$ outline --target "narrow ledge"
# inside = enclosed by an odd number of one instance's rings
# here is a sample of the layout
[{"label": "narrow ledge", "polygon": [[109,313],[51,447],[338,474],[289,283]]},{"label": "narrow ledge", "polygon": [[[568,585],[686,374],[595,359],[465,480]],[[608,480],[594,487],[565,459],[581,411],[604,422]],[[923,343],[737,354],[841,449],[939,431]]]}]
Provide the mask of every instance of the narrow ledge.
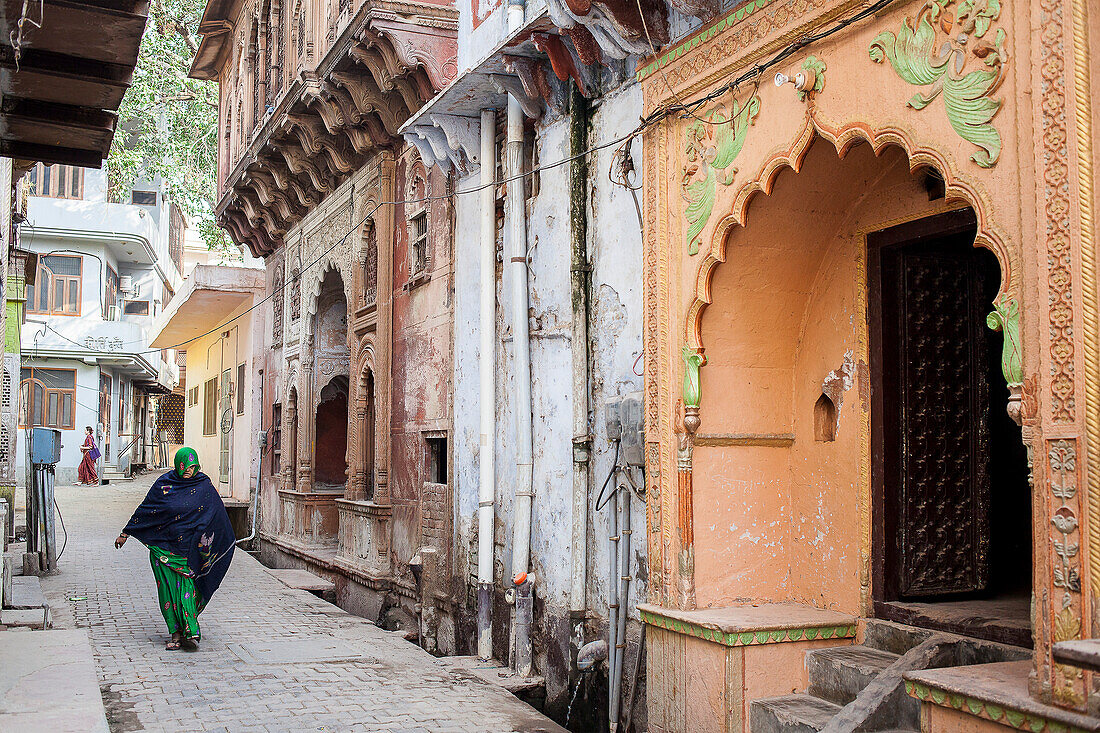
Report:
[{"label": "narrow ledge", "polygon": [[1028,661],[1018,661],[965,666],[915,672],[904,674],[906,693],[921,701],[952,709],[1017,729],[1043,733],[1094,733],[1100,730],[1100,719],[1042,703],[1032,698],[1028,691],[1028,677],[1033,665]]},{"label": "narrow ledge", "polygon": [[642,621],[646,624],[685,635],[693,636],[728,646],[743,646],[789,642],[852,639],[856,637],[857,621],[856,616],[790,603],[725,607],[687,611],[640,603],[638,608]]}]

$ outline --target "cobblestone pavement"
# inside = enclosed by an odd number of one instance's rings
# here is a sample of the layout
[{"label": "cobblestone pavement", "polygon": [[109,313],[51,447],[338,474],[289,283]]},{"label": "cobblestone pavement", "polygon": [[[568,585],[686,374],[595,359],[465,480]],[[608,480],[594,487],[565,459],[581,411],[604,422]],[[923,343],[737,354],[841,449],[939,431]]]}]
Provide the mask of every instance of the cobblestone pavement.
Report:
[{"label": "cobblestone pavement", "polygon": [[68,532],[68,544],[59,563],[60,574],[43,580],[43,587],[54,611],[55,627],[87,627],[94,648],[97,669],[112,731],[325,731],[385,731],[389,733],[467,733],[565,730],[506,692],[481,681],[448,670],[420,648],[306,592],[286,588],[250,555],[238,550],[223,585],[201,617],[202,649],[193,653],[165,651],[166,629],[157,609],[155,588],[145,548],[134,539],[117,552],[112,543],[155,477],[150,476],[130,483],[100,487],[57,487],[57,497]]}]

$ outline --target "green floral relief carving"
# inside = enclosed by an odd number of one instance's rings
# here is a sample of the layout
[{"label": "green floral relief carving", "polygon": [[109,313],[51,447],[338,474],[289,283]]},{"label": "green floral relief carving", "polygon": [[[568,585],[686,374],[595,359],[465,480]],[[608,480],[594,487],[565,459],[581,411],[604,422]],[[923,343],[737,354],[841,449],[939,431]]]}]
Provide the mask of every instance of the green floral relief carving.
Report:
[{"label": "green floral relief carving", "polygon": [[1023,380],[1023,368],[1019,321],[1020,311],[1018,301],[1004,293],[994,304],[994,311],[988,314],[986,321],[989,328],[1003,334],[1002,371],[1007,384],[1011,386],[1021,384]]},{"label": "green floral relief carving", "polygon": [[825,82],[826,63],[812,55],[807,57],[801,66],[802,69],[814,71],[815,81],[811,89],[801,90],[797,90],[797,96],[800,101],[804,101],[810,92],[819,92],[823,89]]},{"label": "green floral relief carving", "polygon": [[682,350],[682,357],[685,363],[685,371],[683,389],[683,401],[685,407],[698,407],[700,403],[700,379],[699,370],[706,360],[700,352],[685,345]]},{"label": "green floral relief carving", "polygon": [[956,134],[981,149],[970,157],[978,166],[989,168],[996,164],[1001,152],[1001,136],[991,122],[1003,103],[990,98],[1003,81],[1005,30],[997,27],[991,40],[985,37],[1001,13],[1000,0],[928,0],[918,14],[915,23],[906,17],[897,34],[885,31],[874,38],[869,49],[870,59],[876,63],[889,62],[897,74],[908,84],[930,88],[916,93],[907,103],[913,109],[922,110],[942,94],[948,119]]},{"label": "green floral relief carving", "polygon": [[686,133],[685,148],[686,162],[681,180],[682,195],[686,203],[685,216],[688,226],[686,237],[689,254],[693,255],[699,252],[700,235],[712,212],[716,194],[716,182],[728,187],[732,183],[737,170],[732,164],[744,145],[749,125],[753,124],[759,112],[760,102],[755,94],[742,107],[735,99],[731,102],[728,115],[724,104],[697,118],[689,126]]}]

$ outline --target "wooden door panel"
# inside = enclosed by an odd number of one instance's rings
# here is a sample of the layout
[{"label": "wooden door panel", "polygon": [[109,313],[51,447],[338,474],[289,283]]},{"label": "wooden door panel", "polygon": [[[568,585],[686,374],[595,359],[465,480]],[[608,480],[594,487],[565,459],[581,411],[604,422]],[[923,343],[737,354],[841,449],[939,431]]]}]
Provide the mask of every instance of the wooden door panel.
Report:
[{"label": "wooden door panel", "polygon": [[989,386],[986,369],[990,339],[984,324],[987,309],[987,276],[963,237],[887,248],[882,253],[883,380],[884,402],[884,484],[887,512],[893,512],[897,543],[893,555],[897,597],[916,598],[972,593],[986,589],[989,582]]}]

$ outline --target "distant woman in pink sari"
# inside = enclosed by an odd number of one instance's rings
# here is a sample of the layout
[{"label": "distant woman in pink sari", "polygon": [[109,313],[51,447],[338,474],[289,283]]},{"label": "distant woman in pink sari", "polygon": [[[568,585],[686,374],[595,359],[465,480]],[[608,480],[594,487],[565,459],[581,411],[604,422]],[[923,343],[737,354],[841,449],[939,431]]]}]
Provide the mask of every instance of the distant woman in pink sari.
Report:
[{"label": "distant woman in pink sari", "polygon": [[81,462],[78,468],[78,480],[80,484],[91,485],[99,485],[96,466],[96,461],[100,458],[101,454],[94,441],[92,427],[88,426],[86,429],[86,438],[81,448],[83,455]]}]

